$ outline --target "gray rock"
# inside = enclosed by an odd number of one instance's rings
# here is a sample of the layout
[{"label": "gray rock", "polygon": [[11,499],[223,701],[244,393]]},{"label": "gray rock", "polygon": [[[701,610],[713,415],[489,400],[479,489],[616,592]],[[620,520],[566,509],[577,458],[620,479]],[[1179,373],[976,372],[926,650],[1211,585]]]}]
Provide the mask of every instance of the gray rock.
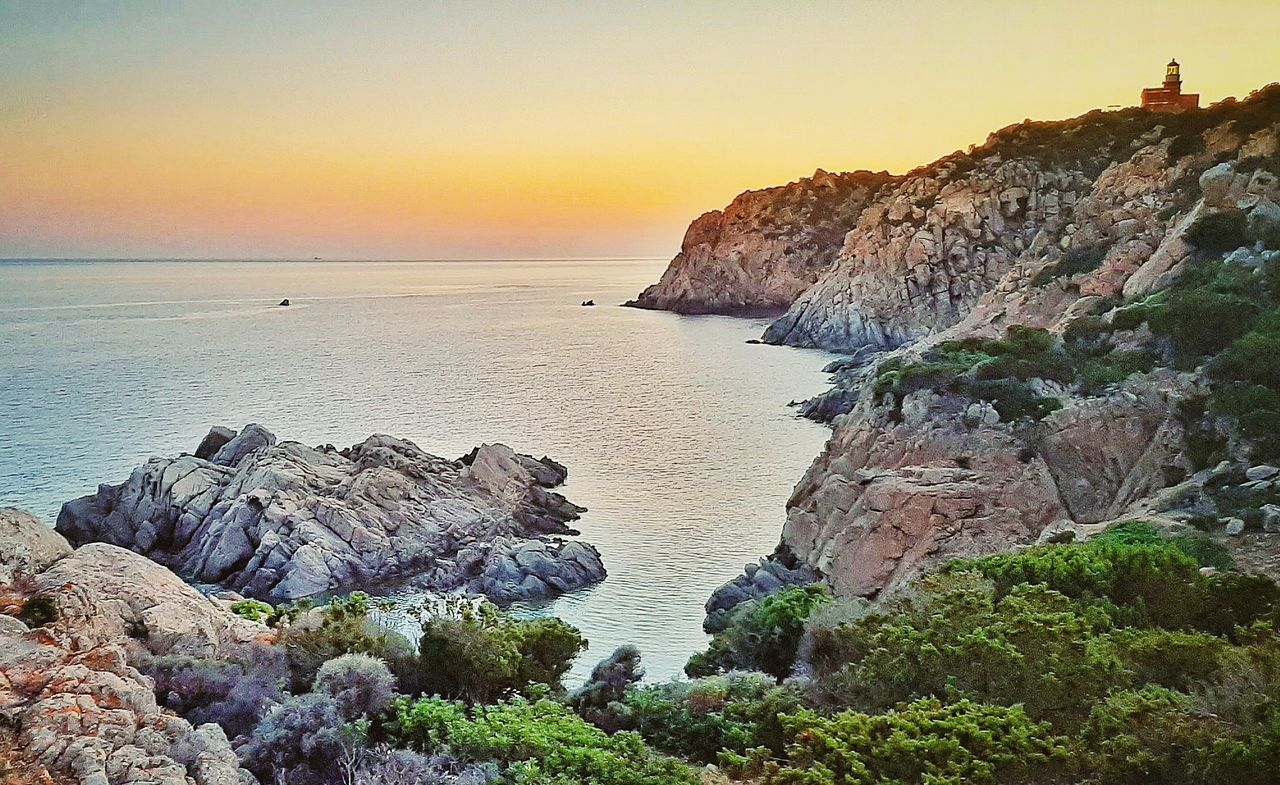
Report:
[{"label": "gray rock", "polygon": [[210,460],[212,463],[224,466],[235,466],[245,457],[256,450],[274,445],[276,441],[276,437],[264,427],[256,424],[249,424],[238,434],[221,446]]},{"label": "gray rock", "polygon": [[1225,527],[1226,534],[1233,536],[1243,534],[1246,525],[1242,519],[1233,517],[1228,520]]},{"label": "gray rock", "polygon": [[1260,510],[1263,516],[1263,530],[1270,533],[1280,532],[1280,506],[1273,503],[1269,503],[1262,506]]},{"label": "gray rock", "polygon": [[1280,473],[1280,468],[1273,466],[1264,464],[1250,467],[1246,471],[1246,479],[1250,481],[1259,481],[1268,480],[1275,477]]},{"label": "gray rock", "polygon": [[233,429],[223,426],[214,426],[197,447],[194,453],[195,457],[207,460],[212,458],[221,448],[235,437],[236,433]]},{"label": "gray rock", "polygon": [[762,558],[758,564],[746,565],[742,574],[717,588],[705,604],[706,617],[703,624],[705,631],[714,632],[722,629],[732,610],[743,603],[767,596],[787,587],[808,585],[819,581],[823,578],[816,570],[801,564],[782,546],[772,555]]},{"label": "gray rock", "polygon": [[283,601],[335,591],[411,582],[428,589],[492,592],[494,600],[522,599],[576,589],[605,577],[598,553],[587,544],[543,541],[545,535],[574,534],[567,524],[583,510],[549,489],[566,479],[566,468],[550,459],[518,454],[503,445],[482,445],[457,462],[433,456],[407,441],[378,434],[344,451],[279,441],[262,426],[249,425],[219,448],[210,461],[191,456],[150,460],[121,485],[101,485],[98,493],[65,503],[56,527],[74,543],[107,542],[141,553],[192,580],[255,597]]}]

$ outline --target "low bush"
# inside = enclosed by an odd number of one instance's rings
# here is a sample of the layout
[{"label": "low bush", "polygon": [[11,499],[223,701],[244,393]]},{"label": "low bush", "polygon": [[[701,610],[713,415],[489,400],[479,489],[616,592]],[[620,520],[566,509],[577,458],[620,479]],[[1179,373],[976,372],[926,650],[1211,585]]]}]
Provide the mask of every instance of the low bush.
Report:
[{"label": "low bush", "polygon": [[1073,277],[1077,275],[1096,270],[1105,259],[1108,249],[1104,246],[1087,246],[1070,250],[1063,259],[1040,270],[1032,280],[1032,286],[1044,286],[1057,279]]},{"label": "low bush", "polygon": [[586,682],[569,696],[567,703],[583,718],[606,731],[613,732],[630,726],[630,710],[623,702],[629,688],[641,681],[644,675],[639,649],[630,645],[624,645],[615,650],[610,656],[597,663]]},{"label": "low bush", "polygon": [[779,684],[767,674],[735,672],[687,682],[674,682],[636,688],[628,692],[625,701],[632,727],[658,749],[703,762],[714,762],[719,753],[726,750],[744,754],[751,748],[763,746],[780,756],[785,747],[779,715],[799,711],[803,704],[802,695],[797,688]]},{"label": "low bush", "polygon": [[1196,220],[1186,231],[1185,238],[1188,243],[1205,255],[1220,255],[1250,244],[1252,240],[1248,231],[1246,216],[1243,210],[1225,210],[1220,212],[1207,214]]},{"label": "low bush", "polygon": [[346,654],[325,662],[318,671],[312,691],[332,697],[336,703],[340,714],[346,721],[354,721],[363,717],[376,717],[386,710],[395,694],[396,680],[384,663],[365,654]]},{"label": "low bush", "polygon": [[610,735],[583,720],[563,704],[544,699],[532,703],[520,698],[494,705],[467,707],[464,703],[429,697],[417,701],[399,700],[386,730],[397,743],[427,753],[447,753],[466,763],[495,763],[506,782],[557,785],[588,782],[597,785],[695,785],[699,780],[684,763],[651,752],[637,733],[623,731]]},{"label": "low bush", "polygon": [[237,615],[250,621],[266,623],[273,617],[274,609],[270,604],[254,599],[245,599],[234,603],[230,606],[230,610]]},{"label": "low bush", "polygon": [[772,595],[740,605],[730,614],[726,627],[715,634],[707,651],[692,656],[685,668],[686,674],[696,677],[732,670],[754,670],[768,673],[781,680],[790,674],[805,622],[813,610],[829,601],[830,597],[825,588],[818,583],[805,586],[788,587]]},{"label": "low bush", "polygon": [[51,623],[57,619],[57,606],[51,597],[38,595],[28,599],[23,603],[17,617],[28,627],[33,629]]},{"label": "low bush", "polygon": [[562,678],[586,643],[577,629],[556,618],[516,619],[486,602],[476,604],[464,601],[445,604],[424,620],[418,660],[419,676],[423,691],[477,703],[490,703],[517,693],[528,694],[531,687],[538,683],[559,691]]},{"label": "low bush", "polygon": [[416,658],[412,644],[401,635],[376,623],[370,615],[374,607],[368,596],[358,592],[343,598],[335,598],[323,607],[285,613],[287,621],[278,634],[278,644],[287,654],[291,675],[291,690],[297,694],[309,689],[322,665],[327,661],[345,654],[365,654],[384,662],[399,679],[401,690],[416,691]]},{"label": "low bush", "polygon": [[1043,782],[1062,766],[1067,753],[1065,740],[1055,735],[1048,724],[1033,721],[1018,707],[989,706],[964,700],[949,704],[925,698],[878,715],[846,711],[827,718],[807,710],[780,718],[786,735],[786,756],[779,760],[763,749],[745,756],[726,754],[723,762],[738,773],[769,785],[842,785],[846,783],[948,785],[976,783]]},{"label": "low bush", "polygon": [[214,722],[221,726],[231,738],[249,733],[267,710],[284,699],[290,676],[285,653],[277,647],[266,644],[256,644],[249,648],[246,659],[218,659],[173,655],[158,656],[137,645],[130,647],[129,662],[153,680],[157,699],[161,704],[195,724]]}]

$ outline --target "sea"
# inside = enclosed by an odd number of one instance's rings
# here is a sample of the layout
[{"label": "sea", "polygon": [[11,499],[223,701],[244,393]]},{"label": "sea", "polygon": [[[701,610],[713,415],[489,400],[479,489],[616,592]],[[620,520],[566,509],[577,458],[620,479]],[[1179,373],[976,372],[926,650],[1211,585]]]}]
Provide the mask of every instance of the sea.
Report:
[{"label": "sea", "polygon": [[[595,662],[626,642],[639,646],[649,681],[676,678],[690,655],[706,646],[703,605],[711,591],[775,547],[780,534],[786,499],[829,435],[825,427],[799,418],[788,404],[825,390],[824,352],[751,344],[767,324],[764,320],[680,315],[618,307],[663,273],[665,259],[486,261],[0,261],[0,506],[24,507],[52,525],[62,502],[124,480],[146,458],[191,452],[211,426],[262,423],[282,439],[347,446],[378,432],[410,439],[429,452],[456,459],[481,442],[502,442],[522,452],[553,457],[570,469],[564,495],[589,509],[576,526],[600,551],[610,575],[599,585],[552,601],[515,607],[517,614],[554,614],[578,627],[590,643],[568,680],[581,680]],[[415,599],[400,593],[397,608]]]}]

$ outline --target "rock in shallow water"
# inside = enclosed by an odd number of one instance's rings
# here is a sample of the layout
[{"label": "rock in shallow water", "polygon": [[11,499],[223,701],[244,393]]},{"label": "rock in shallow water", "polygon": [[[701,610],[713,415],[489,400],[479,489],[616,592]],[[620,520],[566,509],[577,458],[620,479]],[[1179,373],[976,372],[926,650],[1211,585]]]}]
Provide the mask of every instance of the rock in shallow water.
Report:
[{"label": "rock in shallow water", "polygon": [[[378,434],[344,451],[280,441],[264,427],[251,424],[219,446],[209,460],[193,456],[151,459],[120,485],[101,485],[97,493],[64,504],[56,528],[74,543],[107,542],[142,553],[189,579],[276,601],[393,583],[411,583],[427,589],[478,591],[500,601],[552,595],[596,583],[606,575],[595,548],[582,542],[561,542],[545,536],[577,533],[565,525],[583,510],[549,489],[563,482],[568,472],[557,462],[519,454],[502,444],[482,445],[457,462],[430,455],[406,440]],[[211,452],[210,440],[222,441],[215,428],[199,451]]]}]

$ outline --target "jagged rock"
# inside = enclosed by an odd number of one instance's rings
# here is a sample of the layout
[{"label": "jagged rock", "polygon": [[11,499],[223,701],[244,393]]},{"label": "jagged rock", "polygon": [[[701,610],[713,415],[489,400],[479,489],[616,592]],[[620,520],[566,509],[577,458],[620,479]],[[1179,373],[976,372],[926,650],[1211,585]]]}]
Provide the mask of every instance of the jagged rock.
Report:
[{"label": "jagged rock", "polygon": [[[64,504],[56,527],[74,543],[107,542],[144,554],[190,580],[216,585],[246,595],[279,601],[394,582],[409,582],[436,590],[494,590],[499,597],[544,595],[576,589],[604,578],[598,555],[590,545],[542,543],[543,535],[575,533],[565,525],[583,510],[549,489],[566,479],[564,466],[517,453],[502,445],[483,445],[461,460],[451,461],[425,453],[411,442],[377,434],[345,451],[280,441],[263,427],[252,424],[221,446],[210,461],[191,456],[149,460],[119,486],[102,485],[97,493]],[[540,544],[560,572],[539,562],[539,575],[521,574],[518,592],[484,572],[484,566],[530,542]]]},{"label": "jagged rock", "polygon": [[223,426],[214,426],[197,447],[194,453],[195,457],[207,460],[211,459],[219,450],[236,436],[236,430]]},{"label": "jagged rock", "polygon": [[873,596],[895,588],[921,572],[953,558],[991,553],[1054,536],[1052,532],[1113,519],[1164,485],[1163,470],[1181,448],[1181,428],[1168,398],[1178,378],[1158,375],[1135,393],[1068,401],[1065,408],[1047,417],[1033,439],[1025,430],[989,417],[968,416],[974,403],[954,395],[917,396],[917,411],[897,417],[867,395],[836,429],[827,447],[797,486],[790,501],[781,544],[842,595]]},{"label": "jagged rock", "polygon": [[725,210],[706,213],[690,224],[680,250],[659,281],[626,305],[684,313],[779,314],[833,262],[844,235],[880,188],[895,179],[884,173],[858,172],[833,175],[820,170],[812,176],[784,186],[742,193]]},{"label": "jagged rock", "polygon": [[241,431],[221,446],[209,460],[213,463],[223,466],[235,466],[246,456],[256,450],[274,445],[277,439],[272,433],[262,426],[257,424],[249,424]]},{"label": "jagged rock", "polygon": [[0,585],[12,584],[20,580],[32,577],[71,553],[71,548],[64,538],[46,526],[34,516],[22,510],[7,507],[0,509],[0,580]]}]

